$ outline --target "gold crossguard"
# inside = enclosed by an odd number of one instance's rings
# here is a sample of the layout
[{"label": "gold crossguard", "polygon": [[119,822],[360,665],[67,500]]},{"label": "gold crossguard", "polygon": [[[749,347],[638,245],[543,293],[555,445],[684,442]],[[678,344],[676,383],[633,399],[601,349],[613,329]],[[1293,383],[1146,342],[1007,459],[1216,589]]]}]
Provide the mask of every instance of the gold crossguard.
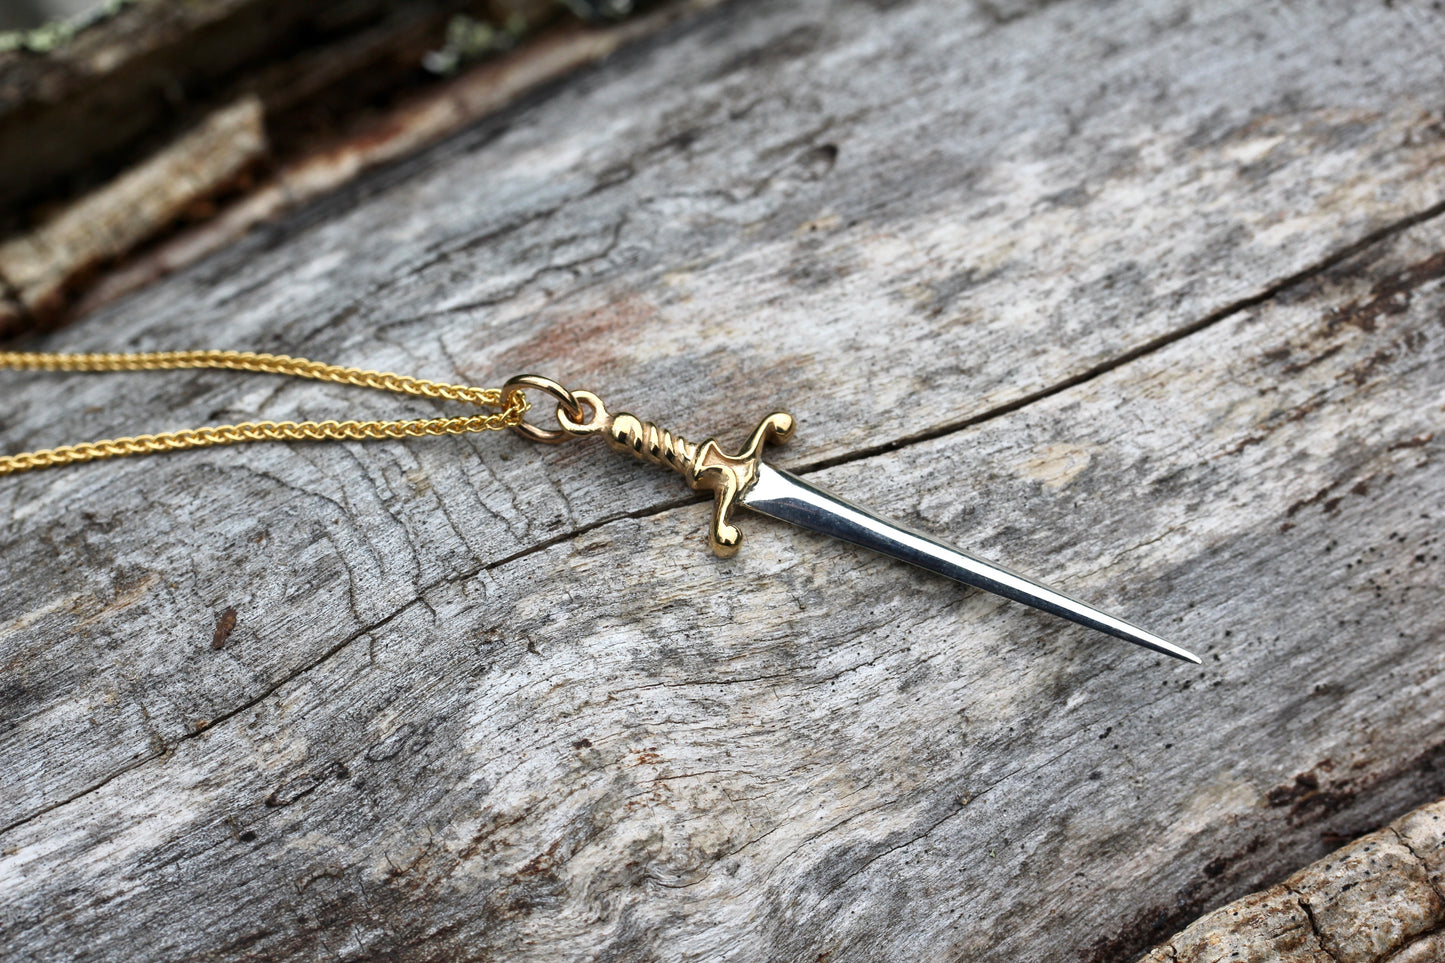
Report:
[{"label": "gold crossguard", "polygon": [[534,374],[510,379],[503,387],[505,395],[522,388],[532,388],[546,392],[558,400],[557,417],[561,430],[544,430],[524,421],[515,429],[531,440],[553,443],[599,433],[611,448],[629,453],[640,460],[677,470],[693,489],[714,491],[714,510],[708,535],[709,546],[718,557],[730,557],[738,551],[743,534],[730,520],[739,498],[757,479],[765,442],[785,443],[794,431],[795,421],[789,413],[778,411],[764,417],[738,454],[728,454],[713,437],[697,444],[628,412],[611,415],[597,395],[585,390],[570,391],[555,382]]}]

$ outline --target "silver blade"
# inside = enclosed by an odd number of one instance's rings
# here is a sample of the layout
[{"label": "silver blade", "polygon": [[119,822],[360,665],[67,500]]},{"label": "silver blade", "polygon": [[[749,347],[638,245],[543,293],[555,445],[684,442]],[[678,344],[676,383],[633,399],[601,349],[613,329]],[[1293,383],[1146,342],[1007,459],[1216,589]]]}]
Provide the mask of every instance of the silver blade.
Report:
[{"label": "silver blade", "polygon": [[760,463],[757,481],[741,496],[741,503],[754,511],[871,549],[955,580],[1031,606],[1116,637],[1187,662],[1200,664],[1199,657],[1123,620],[1115,618],[1061,592],[916,531],[887,521],[785,472]]}]

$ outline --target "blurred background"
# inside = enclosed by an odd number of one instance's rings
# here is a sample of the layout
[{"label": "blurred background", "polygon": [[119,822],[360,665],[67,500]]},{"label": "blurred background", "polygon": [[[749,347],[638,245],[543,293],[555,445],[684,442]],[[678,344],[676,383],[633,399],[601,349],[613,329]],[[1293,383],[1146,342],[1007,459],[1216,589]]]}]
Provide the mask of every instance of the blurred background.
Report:
[{"label": "blurred background", "polygon": [[310,0],[102,0],[0,0],[0,338],[15,337],[64,323],[217,249],[268,218],[336,188],[380,164],[397,160],[691,10],[706,8],[718,0]]},{"label": "blurred background", "polygon": [[71,17],[100,8],[103,4],[94,0],[3,0],[0,4],[0,30],[15,30],[35,28],[49,21]]}]

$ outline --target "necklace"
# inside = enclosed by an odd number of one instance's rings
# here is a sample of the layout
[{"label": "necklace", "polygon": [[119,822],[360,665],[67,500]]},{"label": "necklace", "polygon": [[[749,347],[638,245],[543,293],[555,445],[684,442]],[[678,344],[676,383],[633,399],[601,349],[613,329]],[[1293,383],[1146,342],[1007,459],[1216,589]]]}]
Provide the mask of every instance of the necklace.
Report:
[{"label": "necklace", "polygon": [[[1060,591],[858,507],[762,460],[764,444],[786,442],[796,426],[791,414],[778,410],[764,417],[738,452],[730,454],[712,437],[698,444],[629,413],[610,414],[596,393],[570,389],[539,375],[520,375],[493,389],[454,385],[277,355],[228,351],[179,351],[175,352],[78,354],[0,352],[0,367],[61,372],[104,372],[192,369],[222,369],[314,379],[469,405],[491,412],[454,417],[382,421],[251,422],[88,442],[0,457],[0,476],[118,457],[260,441],[372,440],[461,434],[510,429],[535,442],[556,444],[597,434],[612,448],[678,472],[693,489],[712,491],[715,502],[707,540],[715,554],[724,558],[736,553],[744,536],[731,520],[737,506],[842,539],[1172,657],[1197,664],[1197,656],[1123,620],[1110,616]],[[531,407],[524,392],[539,391],[555,402],[556,429],[524,420]]]}]

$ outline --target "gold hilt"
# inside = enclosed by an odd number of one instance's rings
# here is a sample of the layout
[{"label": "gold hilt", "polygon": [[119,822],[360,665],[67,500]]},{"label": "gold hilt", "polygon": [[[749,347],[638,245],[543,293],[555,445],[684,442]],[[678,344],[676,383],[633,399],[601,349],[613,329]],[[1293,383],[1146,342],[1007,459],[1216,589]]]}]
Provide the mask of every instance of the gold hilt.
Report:
[{"label": "gold hilt", "polygon": [[557,419],[561,430],[544,430],[524,421],[515,429],[531,440],[552,443],[599,433],[610,447],[651,463],[678,471],[692,488],[712,490],[715,495],[713,516],[708,536],[710,548],[721,558],[737,553],[743,533],[731,523],[731,515],[740,496],[756,481],[765,441],[786,442],[794,430],[795,420],[786,412],[772,412],[761,421],[738,454],[727,454],[713,437],[699,445],[630,413],[609,414],[599,397],[588,391],[569,391],[549,379],[528,375],[512,379],[503,386],[504,400],[520,388],[533,388],[547,392],[558,400]]}]

